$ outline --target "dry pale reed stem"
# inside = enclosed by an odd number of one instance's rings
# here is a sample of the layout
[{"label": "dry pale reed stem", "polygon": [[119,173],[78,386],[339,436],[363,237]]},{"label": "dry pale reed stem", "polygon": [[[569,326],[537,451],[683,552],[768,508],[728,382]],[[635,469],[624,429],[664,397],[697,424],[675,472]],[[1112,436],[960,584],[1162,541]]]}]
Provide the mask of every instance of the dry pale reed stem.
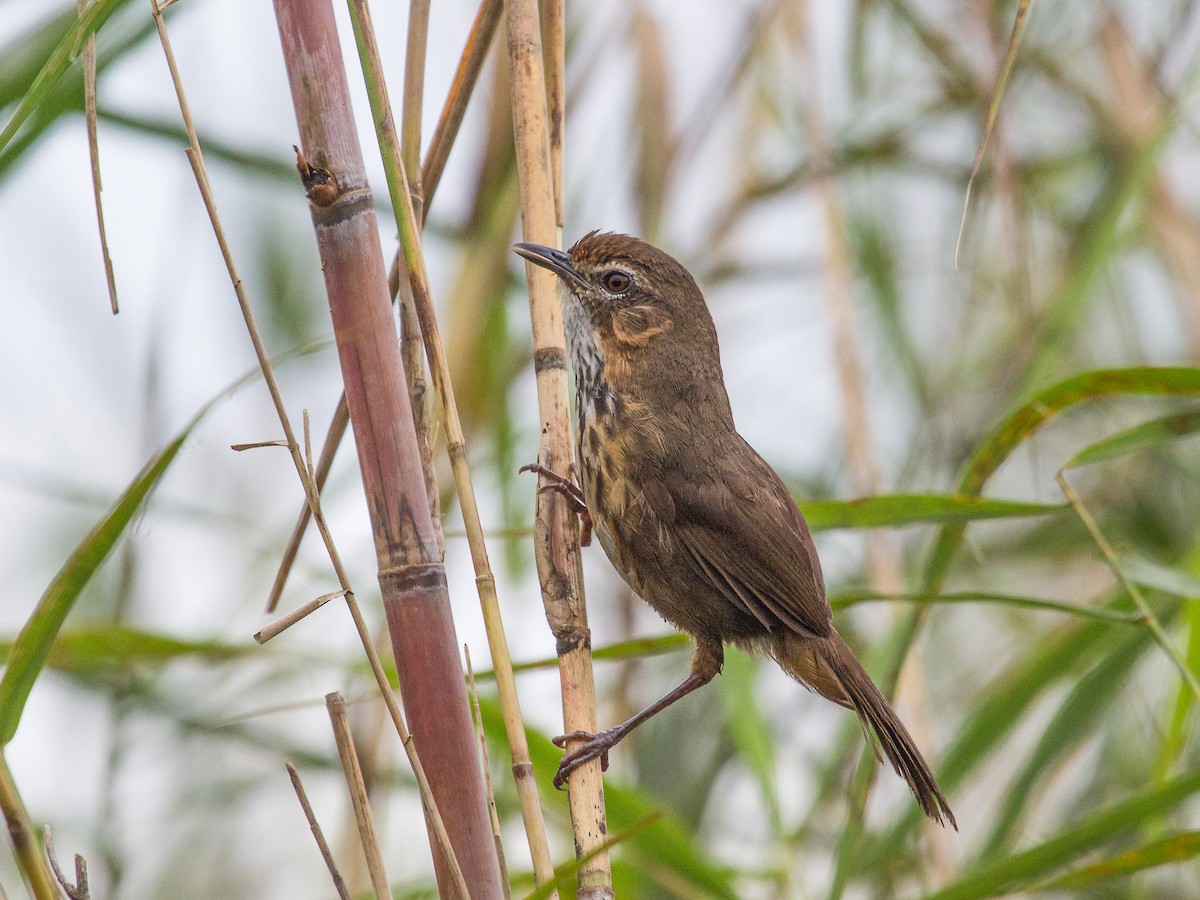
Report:
[{"label": "dry pale reed stem", "polygon": [[[559,655],[565,731],[596,731],[595,692],[580,568],[577,524],[564,499],[555,492],[538,491],[535,524],[535,555],[546,612]],[[515,144],[524,240],[548,245],[558,244],[540,30],[536,0],[508,0],[508,42]],[[538,462],[554,471],[567,472],[572,461],[564,332],[552,273],[527,263],[535,369],[542,439]],[[600,760],[594,760],[576,769],[569,778],[569,798],[577,857],[588,860],[579,869],[580,898],[612,897],[611,876],[607,852],[588,855],[603,844],[607,831]]]},{"label": "dry pale reed stem", "polygon": [[52,874],[39,846],[29,818],[4,754],[0,750],[0,809],[5,817],[8,832],[18,866],[29,890],[36,900],[58,900],[58,890]]},{"label": "dry pale reed stem", "polygon": [[465,442],[420,245],[420,231],[391,119],[374,33],[365,0],[351,0],[350,5],[384,161],[412,298],[418,318],[434,385],[441,402],[448,450],[467,535],[513,761],[513,770],[538,884],[554,877],[536,783],[533,774],[508,648],[465,448]]},{"label": "dry pale reed stem", "polygon": [[[1098,34],[1114,95],[1114,118],[1127,144],[1133,149],[1153,140],[1167,104],[1147,64],[1139,58],[1128,34],[1115,12],[1110,12],[1102,20]],[[1180,286],[1179,299],[1190,339],[1193,359],[1200,360],[1200,228],[1174,196],[1166,178],[1160,174],[1151,189],[1147,213],[1152,232]]]},{"label": "dry pale reed stem", "polygon": [[355,820],[372,885],[377,898],[388,898],[392,896],[371,812],[371,808],[354,743],[346,715],[344,698],[337,692],[326,694],[326,704],[333,730],[338,753],[353,806]]},{"label": "dry pale reed stem", "polygon": [[264,644],[312,613],[331,600],[345,595],[345,589],[328,593],[309,601],[264,627],[254,634],[254,640],[260,644]]},{"label": "dry pale reed stem", "polygon": [[153,14],[180,107],[181,114],[190,144],[186,152],[191,165],[232,283],[240,309],[283,431],[294,466],[301,481],[313,517],[345,597],[346,603],[373,674],[412,766],[422,800],[438,845],[447,860],[461,896],[469,896],[443,822],[399,706],[373,645],[370,633],[351,587],[347,573],[321,510],[319,495],[301,453],[259,331],[239,276],[211,193],[203,158],[161,10],[155,0],[150,0]]},{"label": "dry pale reed stem", "polygon": [[421,175],[426,212],[430,204],[462,121],[469,100],[472,95],[503,10],[503,0],[482,0],[462,54],[452,84],[430,144]]},{"label": "dry pale reed stem", "polygon": [[295,792],[316,843],[330,875],[340,900],[350,900],[350,894],[341,875],[309,801],[297,770],[289,760],[285,765]]},{"label": "dry pale reed stem", "polygon": [[468,677],[469,690],[487,789],[489,812],[492,824],[494,838],[500,863],[506,899],[511,893],[497,807],[495,800],[490,764],[474,672],[468,645],[464,644],[463,648]]},{"label": "dry pale reed stem", "polygon": [[398,254],[389,273],[389,289],[393,298],[397,299],[400,315],[401,355],[407,382],[409,386],[414,421],[430,510],[440,557],[444,559],[444,534],[441,516],[440,495],[433,455],[435,440],[435,422],[431,416],[427,390],[423,336],[409,280],[400,276],[400,262]]},{"label": "dry pale reed stem", "polygon": [[[423,214],[427,212],[460,126],[503,8],[502,0],[483,0],[462,54],[457,72],[432,140],[422,171],[424,195]],[[308,524],[310,513],[307,504],[303,504],[279,567],[267,603],[266,612],[273,612],[279,602]],[[349,416],[343,392],[327,432],[317,469],[317,487],[323,488],[335,455],[349,423]],[[401,249],[397,249],[392,265],[389,286],[399,285],[398,270],[401,260]],[[393,286],[392,297],[397,295]]]},{"label": "dry pale reed stem", "polygon": [[[102,187],[98,146],[96,77],[97,67],[95,32],[87,37],[82,53],[82,62],[84,81],[85,114],[94,198],[99,236],[111,310],[114,315],[118,314],[119,308],[114,271],[109,250],[101,197]],[[93,0],[77,0],[77,8],[81,17]]]},{"label": "dry pale reed stem", "polygon": [[542,35],[546,89],[546,98],[551,166],[551,178],[554,191],[555,213],[558,241],[561,245],[564,222],[564,205],[563,198],[564,176],[563,154],[565,99],[565,0],[542,0]]},{"label": "dry pale reed stem", "polygon": [[[265,608],[266,613],[274,612],[278,605],[312,515],[310,504],[306,500],[301,506],[297,521],[281,559]],[[324,487],[341,441],[349,424],[349,415],[345,394],[343,389],[330,423],[315,470],[314,488],[318,494]]]}]

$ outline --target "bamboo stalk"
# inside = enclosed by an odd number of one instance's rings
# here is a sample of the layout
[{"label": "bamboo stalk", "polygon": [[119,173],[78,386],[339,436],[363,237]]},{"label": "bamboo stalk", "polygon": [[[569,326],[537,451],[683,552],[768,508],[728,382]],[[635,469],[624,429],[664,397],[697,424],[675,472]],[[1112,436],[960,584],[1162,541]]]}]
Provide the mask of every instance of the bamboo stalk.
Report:
[{"label": "bamboo stalk", "polygon": [[[434,868],[444,894],[457,883],[455,856],[471,896],[494,896],[500,892],[499,870],[490,831],[445,576],[431,516],[408,391],[404,381],[395,323],[391,312],[377,227],[350,105],[349,92],[330,1],[276,0],[275,6],[304,152],[318,164],[306,173],[320,183],[310,205],[337,339],[351,420],[376,543],[380,582],[400,684],[418,750],[427,748],[420,758],[454,851],[450,854],[435,840]],[[436,835],[436,817],[427,816],[428,825]]]},{"label": "bamboo stalk", "polygon": [[332,692],[326,695],[326,705],[334,733],[336,746],[354,811],[354,816],[371,881],[377,900],[383,900],[392,896],[362,772],[347,718],[344,699],[339,692]]},{"label": "bamboo stalk", "polygon": [[[535,555],[547,618],[559,653],[565,732],[596,730],[595,694],[588,629],[581,576],[577,524],[564,499],[555,492],[538,491],[535,521]],[[542,50],[536,0],[508,0],[508,40],[515,143],[521,202],[523,240],[558,245]],[[538,462],[554,471],[567,472],[572,460],[563,324],[552,273],[527,262],[536,379],[542,439]],[[593,853],[602,845],[607,833],[602,777],[598,759],[577,768],[569,778],[569,799],[577,857],[585,861],[579,869],[579,896],[591,900],[613,897],[609,860],[606,852]]]},{"label": "bamboo stalk", "polygon": [[[424,188],[423,216],[427,213],[464,115],[503,9],[502,0],[483,0],[460,59],[459,66],[425,159],[421,177]],[[276,609],[308,525],[310,512],[307,504],[303,504],[298,514],[297,521],[284,553],[267,601],[266,612],[271,613]],[[328,429],[317,468],[317,487],[323,489],[335,455],[349,423],[349,416],[343,392]],[[402,252],[398,248],[391,265],[395,278],[389,276],[389,285],[399,285],[398,270]],[[396,298],[396,288],[392,287],[392,298]]]},{"label": "bamboo stalk", "polygon": [[[461,739],[456,742],[446,719],[454,713],[441,703],[441,685],[462,685],[461,672],[455,673],[456,655],[435,652],[453,637],[443,572],[420,565],[405,567],[404,552],[413,549],[400,541],[400,535],[424,538],[419,515],[401,516],[413,509],[404,491],[423,492],[423,481],[412,479],[412,467],[398,450],[408,419],[394,417],[408,398],[401,385],[385,376],[399,371],[394,326],[386,303],[367,328],[354,329],[356,313],[370,319],[371,283],[383,294],[382,264],[370,195],[365,185],[332,13],[329,3],[298,18],[288,15],[287,3],[276,5],[287,62],[292,62],[300,45],[333,47],[318,60],[301,53],[308,66],[324,65],[323,71],[301,71],[299,95],[293,94],[306,141],[335,150],[329,158],[345,173],[341,185],[329,170],[304,169],[315,182],[312,194],[337,214],[342,208],[339,192],[352,183],[349,205],[359,202],[360,216],[333,222],[334,236],[322,231],[316,201],[312,204],[331,305],[345,380],[356,388],[352,400],[360,405],[364,433],[358,447],[365,480],[369,501],[380,566],[380,579],[390,626],[405,587],[415,579],[419,582],[412,595],[422,606],[432,649],[421,658],[440,661],[451,672],[435,671],[428,680],[412,679],[419,700],[410,704],[431,739],[444,738],[435,757],[435,778],[428,777],[382,666],[321,509],[319,494],[297,440],[216,209],[204,161],[159,5],[151,0],[151,6],[190,144],[186,151],[295,467],[371,669],[413,769],[430,830],[438,873],[462,898],[470,895],[431,784],[457,792],[463,778],[451,769],[463,760]],[[307,89],[319,83],[334,93],[332,107],[341,117],[329,127],[300,103],[316,99]],[[471,848],[471,811],[460,803],[453,824],[465,847]],[[371,385],[380,408],[366,405],[363,358],[385,361],[368,373],[378,376]],[[374,451],[391,450],[389,458],[377,466]],[[405,682],[405,658],[397,653],[397,671]],[[471,747],[470,721],[465,722],[466,747]],[[378,413],[389,424],[381,427],[370,413]]]},{"label": "bamboo stalk", "polygon": [[504,629],[466,453],[465,440],[454,397],[420,243],[420,231],[391,115],[374,33],[365,0],[350,0],[350,8],[383,158],[410,290],[430,365],[433,383],[441,402],[447,440],[447,447],[468,539],[484,621],[494,665],[506,729],[512,755],[512,767],[538,884],[554,878],[552,864]]}]

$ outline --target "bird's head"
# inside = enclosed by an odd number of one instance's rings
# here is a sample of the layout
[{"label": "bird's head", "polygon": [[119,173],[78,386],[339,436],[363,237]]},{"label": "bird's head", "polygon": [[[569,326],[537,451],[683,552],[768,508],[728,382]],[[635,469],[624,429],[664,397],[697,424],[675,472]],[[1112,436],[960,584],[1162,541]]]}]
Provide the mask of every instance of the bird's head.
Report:
[{"label": "bird's head", "polygon": [[621,234],[590,232],[566,251],[531,243],[516,243],[513,250],[530,262],[557,274],[567,327],[573,342],[583,338],[606,354],[668,350],[667,345],[682,343],[695,347],[696,341],[715,344],[715,334],[707,307],[693,278],[679,262],[659,249],[639,239]]}]

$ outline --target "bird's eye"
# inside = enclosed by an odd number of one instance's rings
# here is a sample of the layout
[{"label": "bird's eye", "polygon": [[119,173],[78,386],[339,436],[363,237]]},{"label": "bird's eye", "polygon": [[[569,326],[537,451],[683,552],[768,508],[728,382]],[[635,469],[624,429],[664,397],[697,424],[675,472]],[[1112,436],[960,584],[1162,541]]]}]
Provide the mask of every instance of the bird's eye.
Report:
[{"label": "bird's eye", "polygon": [[602,278],[602,284],[606,291],[613,294],[619,294],[623,293],[629,289],[632,283],[632,278],[628,273],[618,269],[619,270],[612,270],[604,274]]}]

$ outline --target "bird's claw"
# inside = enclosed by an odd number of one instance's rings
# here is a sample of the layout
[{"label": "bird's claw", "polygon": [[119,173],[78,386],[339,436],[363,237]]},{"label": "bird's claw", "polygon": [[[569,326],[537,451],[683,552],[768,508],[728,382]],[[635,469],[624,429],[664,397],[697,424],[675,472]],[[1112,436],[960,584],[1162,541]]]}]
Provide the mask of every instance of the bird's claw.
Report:
[{"label": "bird's claw", "polygon": [[[532,472],[547,479],[548,483],[541,486],[539,490],[551,490],[565,497],[571,509],[579,516],[581,529],[580,536],[580,546],[589,546],[592,538],[593,522],[581,489],[573,478],[563,476],[547,467],[536,463],[524,465],[519,469],[519,473]],[[575,465],[571,464],[572,475],[575,475]]]},{"label": "bird's claw", "polygon": [[580,730],[553,738],[553,744],[563,750],[569,742],[582,741],[581,745],[563,756],[553,780],[555,788],[561,790],[566,786],[566,782],[571,773],[580,766],[599,757],[602,771],[607,771],[609,763],[609,751],[619,740],[612,730],[595,733]]}]

